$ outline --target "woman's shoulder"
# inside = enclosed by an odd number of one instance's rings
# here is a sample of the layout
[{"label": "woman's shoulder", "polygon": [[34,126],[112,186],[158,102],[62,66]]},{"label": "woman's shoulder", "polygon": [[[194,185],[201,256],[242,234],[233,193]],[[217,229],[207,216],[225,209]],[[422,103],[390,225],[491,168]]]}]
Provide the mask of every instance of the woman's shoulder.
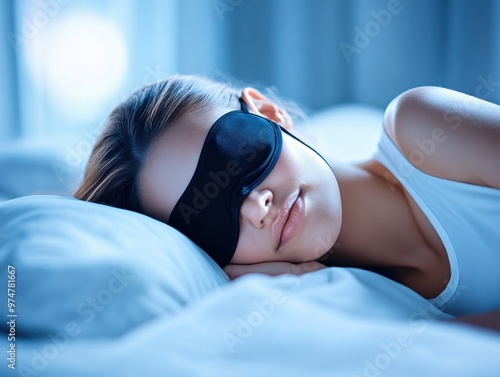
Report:
[{"label": "woman's shoulder", "polygon": [[384,121],[385,131],[411,164],[424,173],[446,179],[480,185],[500,188],[500,123],[500,106],[466,94],[439,87],[419,87],[404,92],[393,100],[385,110]]}]

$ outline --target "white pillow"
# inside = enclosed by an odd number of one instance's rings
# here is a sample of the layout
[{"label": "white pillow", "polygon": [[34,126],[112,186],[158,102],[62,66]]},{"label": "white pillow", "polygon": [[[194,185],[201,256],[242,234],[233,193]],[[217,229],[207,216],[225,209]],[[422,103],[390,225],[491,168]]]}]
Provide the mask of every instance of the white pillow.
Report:
[{"label": "white pillow", "polygon": [[[49,195],[32,195],[0,203],[0,264],[3,270],[0,274],[0,286],[7,287],[7,266],[15,267],[16,285],[16,311],[22,314],[23,328],[28,334],[69,332],[79,328],[82,336],[106,337],[120,335],[149,320],[175,313],[228,282],[228,278],[218,265],[193,243],[180,233],[167,225],[141,214],[97,204],[80,201],[73,198]],[[7,289],[1,289],[0,300],[7,304]]]},{"label": "white pillow", "polygon": [[303,123],[298,125],[297,130],[304,139],[326,158],[332,158],[333,160],[354,163],[365,161],[371,158],[373,154],[377,149],[378,143],[382,129],[384,111],[380,108],[366,105],[349,103],[332,106],[317,112],[311,116]]},{"label": "white pillow", "polygon": [[71,195],[77,187],[83,173],[86,156],[80,155],[72,148],[72,144],[67,142],[63,139],[51,141],[43,139],[39,141],[22,140],[4,143],[0,144],[0,172],[1,176],[0,185],[0,201],[6,200],[28,195],[38,194]]}]

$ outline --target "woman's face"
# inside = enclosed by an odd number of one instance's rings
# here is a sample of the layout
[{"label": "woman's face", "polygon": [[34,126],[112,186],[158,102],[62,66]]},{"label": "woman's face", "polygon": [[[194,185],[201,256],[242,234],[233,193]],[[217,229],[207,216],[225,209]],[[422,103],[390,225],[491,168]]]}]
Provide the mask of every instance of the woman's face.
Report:
[{"label": "woman's face", "polygon": [[[341,224],[341,209],[339,188],[335,176],[323,159],[309,148],[283,132],[283,146],[279,159],[271,173],[245,198],[240,209],[240,232],[236,250],[230,263],[235,264],[250,264],[274,261],[302,262],[318,259],[331,248],[339,235]],[[175,205],[187,186],[195,170],[202,147],[211,125],[221,116],[233,109],[224,109],[219,111],[195,111],[183,116],[160,137],[149,155],[140,178],[140,187],[141,199],[145,213],[166,223]]]}]

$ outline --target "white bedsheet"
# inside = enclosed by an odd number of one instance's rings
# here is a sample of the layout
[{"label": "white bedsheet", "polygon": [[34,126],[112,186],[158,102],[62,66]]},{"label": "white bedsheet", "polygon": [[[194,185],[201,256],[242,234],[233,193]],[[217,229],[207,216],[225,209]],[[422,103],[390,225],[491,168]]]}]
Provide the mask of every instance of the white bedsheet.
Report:
[{"label": "white bedsheet", "polygon": [[72,332],[54,334],[20,342],[19,365],[29,375],[62,376],[283,376],[498,376],[500,369],[500,338],[439,321],[444,315],[411,292],[379,276],[365,271],[331,268],[299,278],[288,276],[274,278],[251,276],[229,285],[173,316],[165,315],[134,328],[118,337],[94,337],[90,339]]}]

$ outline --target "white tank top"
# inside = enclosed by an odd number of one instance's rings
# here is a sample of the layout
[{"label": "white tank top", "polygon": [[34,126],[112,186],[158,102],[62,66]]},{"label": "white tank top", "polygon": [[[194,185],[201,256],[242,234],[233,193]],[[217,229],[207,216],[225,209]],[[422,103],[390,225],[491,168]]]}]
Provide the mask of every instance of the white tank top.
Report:
[{"label": "white tank top", "polygon": [[442,293],[429,301],[444,311],[453,315],[471,314],[500,309],[500,190],[482,186],[443,179],[426,174],[414,167],[405,157],[383,129],[378,149],[374,157],[387,168],[402,184],[424,213],[439,235],[446,249],[451,269],[451,279]]}]

